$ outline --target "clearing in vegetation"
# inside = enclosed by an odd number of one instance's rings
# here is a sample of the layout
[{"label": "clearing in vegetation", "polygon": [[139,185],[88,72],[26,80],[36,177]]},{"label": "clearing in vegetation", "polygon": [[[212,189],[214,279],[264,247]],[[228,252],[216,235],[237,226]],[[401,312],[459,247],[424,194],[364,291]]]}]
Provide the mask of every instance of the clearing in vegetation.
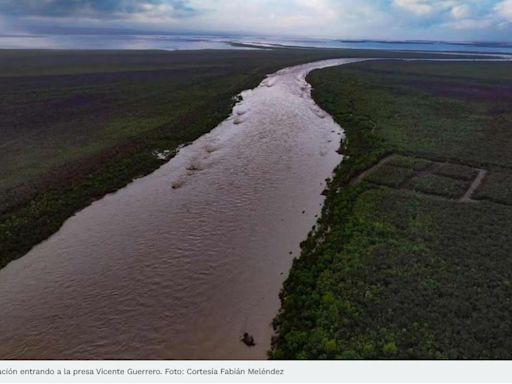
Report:
[{"label": "clearing in vegetation", "polygon": [[[478,202],[472,197],[483,182],[488,171],[481,169],[476,169],[470,166],[450,163],[442,163],[425,159],[395,155],[391,155],[382,159],[379,163],[357,176],[350,184],[357,185],[363,182],[422,193],[449,199],[455,199],[459,202]],[[485,201],[485,196],[480,199]]]}]

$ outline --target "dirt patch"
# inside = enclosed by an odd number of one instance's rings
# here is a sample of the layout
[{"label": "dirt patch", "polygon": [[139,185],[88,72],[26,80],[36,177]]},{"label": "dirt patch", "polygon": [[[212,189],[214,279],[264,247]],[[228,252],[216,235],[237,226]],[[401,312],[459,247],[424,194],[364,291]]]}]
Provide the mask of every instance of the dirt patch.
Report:
[{"label": "dirt patch", "polygon": [[474,180],[470,187],[463,197],[458,201],[461,202],[465,203],[469,202],[477,202],[477,200],[473,200],[472,198],[477,189],[479,188],[486,176],[488,172],[487,170],[480,169],[478,174],[476,178]]}]

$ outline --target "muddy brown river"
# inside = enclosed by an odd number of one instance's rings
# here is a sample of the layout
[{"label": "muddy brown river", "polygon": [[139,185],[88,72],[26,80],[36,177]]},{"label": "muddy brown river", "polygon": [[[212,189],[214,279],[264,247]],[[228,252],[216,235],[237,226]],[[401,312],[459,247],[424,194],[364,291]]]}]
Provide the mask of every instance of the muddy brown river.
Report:
[{"label": "muddy brown river", "polygon": [[[336,153],[343,130],[313,102],[305,77],[311,70],[353,62],[359,60],[337,59],[288,68],[267,77],[258,88],[241,93],[243,98],[234,108],[232,116],[206,135],[181,150],[178,155],[152,174],[136,180],[116,193],[108,195],[71,217],[55,235],[0,271],[0,359],[265,359],[272,335],[271,322],[280,307],[278,295],[293,259],[299,255],[299,243],[306,238],[321,210],[325,181],[342,158]],[[254,336],[256,347],[247,347],[239,340],[245,331]]]}]

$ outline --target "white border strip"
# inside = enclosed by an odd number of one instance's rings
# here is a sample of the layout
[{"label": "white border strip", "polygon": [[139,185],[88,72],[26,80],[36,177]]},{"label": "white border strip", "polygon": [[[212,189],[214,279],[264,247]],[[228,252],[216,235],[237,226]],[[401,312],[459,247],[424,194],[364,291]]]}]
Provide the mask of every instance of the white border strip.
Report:
[{"label": "white border strip", "polygon": [[[512,383],[512,361],[338,361],[158,361],[0,361],[0,383],[193,383],[374,383]],[[39,370],[47,372],[41,374]]]}]

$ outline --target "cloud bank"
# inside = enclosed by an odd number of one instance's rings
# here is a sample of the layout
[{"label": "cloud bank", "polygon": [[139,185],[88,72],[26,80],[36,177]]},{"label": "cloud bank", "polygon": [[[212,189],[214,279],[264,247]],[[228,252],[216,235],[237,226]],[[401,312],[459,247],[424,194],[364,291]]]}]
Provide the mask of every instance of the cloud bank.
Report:
[{"label": "cloud bank", "polygon": [[126,30],[170,32],[225,33],[275,34],[352,39],[370,38],[377,39],[501,40],[510,42],[512,34],[512,0],[338,0],[115,0],[0,0],[0,33],[11,33],[66,30],[70,32],[88,30],[100,32],[104,30]]}]

